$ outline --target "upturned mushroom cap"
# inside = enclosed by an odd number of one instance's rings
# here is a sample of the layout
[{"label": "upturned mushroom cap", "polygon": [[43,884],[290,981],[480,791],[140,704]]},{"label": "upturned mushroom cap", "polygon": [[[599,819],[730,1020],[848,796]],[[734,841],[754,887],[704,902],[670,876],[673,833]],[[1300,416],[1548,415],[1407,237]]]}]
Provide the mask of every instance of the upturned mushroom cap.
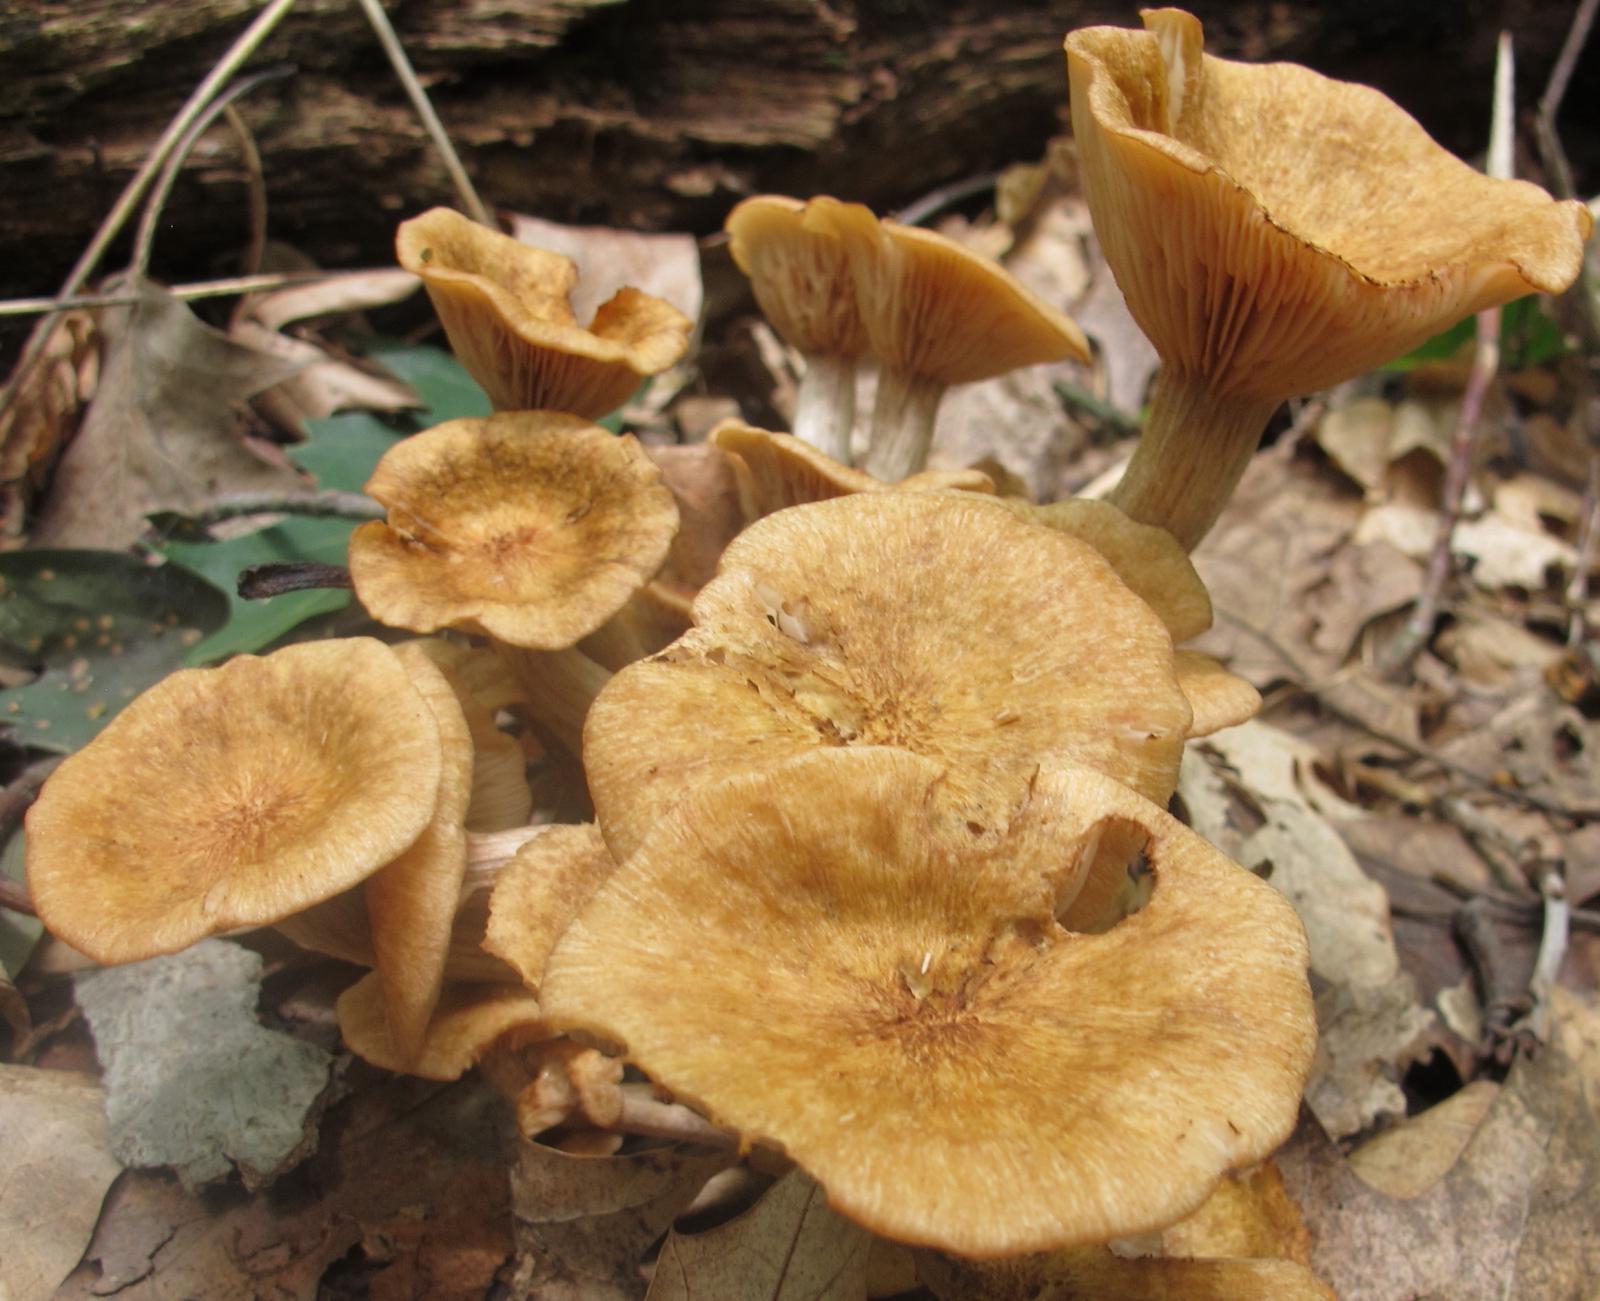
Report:
[{"label": "upturned mushroom cap", "polygon": [[443,672],[418,646],[404,644],[394,649],[411,680],[435,716],[442,752],[441,774],[432,818],[411,847],[364,882],[366,906],[391,1040],[402,1059],[416,1056],[422,1049],[430,1017],[443,986],[454,921],[467,862],[465,820],[472,796],[474,755],[472,735],[456,695]]},{"label": "upturned mushroom cap", "polygon": [[946,386],[980,381],[1023,366],[1072,358],[1088,361],[1090,353],[1086,337],[1073,321],[1035,295],[998,264],[933,231],[879,219],[867,207],[818,196],[807,206],[807,223],[838,238],[847,250],[861,316],[873,350],[882,366]]},{"label": "upturned mushroom cap", "polygon": [[1276,401],[1343,381],[1409,349],[1471,312],[1535,291],[1560,292],[1576,277],[1592,220],[1582,203],[1556,202],[1534,184],[1489,179],[1440,148],[1414,119],[1375,89],[1336,81],[1294,64],[1247,65],[1204,55],[1201,24],[1179,9],[1146,10],[1147,32],[1097,26],[1072,32],[1066,42],[1074,129],[1095,229],[1135,319],[1169,366],[1205,378],[1215,391]]},{"label": "upturned mushroom cap", "polygon": [[459,360],[487,392],[496,411],[560,410],[594,420],[622,405],[643,378],[673,366],[686,352],[693,323],[669,303],[626,287],[600,307],[587,329],[577,323],[569,301],[578,273],[569,258],[530,247],[446,208],[435,208],[400,225],[395,241],[400,265],[421,277]]},{"label": "upturned mushroom cap", "polygon": [[978,825],[995,826],[1041,763],[1079,763],[1099,770],[1164,803],[1173,789],[1191,713],[1174,676],[1171,640],[1157,616],[1118,580],[1108,563],[1086,543],[1023,522],[989,500],[963,494],[882,492],[857,494],[779,512],[747,528],[726,551],[719,575],[694,602],[695,628],[659,655],[620,670],[593,701],[584,732],[584,759],[600,828],[619,861],[639,844],[648,828],[691,786],[782,763],[814,748],[889,745],[938,758],[948,766],[948,793]]},{"label": "upturned mushroom cap", "polygon": [[892,484],[864,471],[845,465],[794,436],[766,431],[731,419],[719,423],[710,434],[708,442],[732,459],[744,521],[749,523],[785,508],[861,492],[893,490],[913,491],[947,489],[994,495],[994,481],[981,469],[924,470]]},{"label": "upturned mushroom cap", "polygon": [[[822,751],[689,797],[620,866],[558,945],[546,967],[540,1003],[554,1028],[585,1028],[615,1042],[659,1083],[749,1140],[775,1143],[824,1185],[832,1207],[888,1237],[980,1257],[1035,1251],[1157,1229],[1195,1209],[1226,1170],[1260,1159],[1291,1133],[1316,1040],[1303,929],[1282,896],[1118,782],[1081,770],[1042,769],[1002,838],[982,838],[941,813],[942,766],[900,751]],[[1156,886],[1148,904],[1101,935],[1068,933],[1054,918],[1103,825],[1142,827]]]},{"label": "upturned mushroom cap", "polygon": [[275,921],[352,887],[402,854],[428,825],[437,800],[441,771],[440,734],[436,718],[392,650],[372,638],[354,638],[291,646],[266,657],[240,656],[219,668],[176,672],[133,701],[89,746],[66,760],[46,784],[27,818],[29,886],[43,920],[57,936],[102,963],[126,962],[175,951],[221,930]]},{"label": "upturned mushroom cap", "polygon": [[1016,497],[1000,497],[998,502],[1020,517],[1085,541],[1108,560],[1120,579],[1161,617],[1176,644],[1204,633],[1211,626],[1213,615],[1209,594],[1187,554],[1172,535],[1156,526],[1135,522],[1110,502],[1078,498],[1038,505]]},{"label": "upturned mushroom cap", "polygon": [[846,251],[837,236],[806,220],[807,202],[785,196],[763,195],[742,200],[724,221],[734,262],[747,277],[762,313],[785,341],[803,353],[856,358],[866,350],[867,343]]},{"label": "upturned mushroom cap", "polygon": [[563,649],[603,623],[661,567],[678,522],[677,508],[658,471],[631,436],[617,437],[579,418],[555,412],[519,412],[446,422],[401,441],[383,456],[365,489],[388,508],[388,521],[363,524],[350,537],[350,573],[358,598],[384,623],[423,632],[449,627],[487,634],[513,646]]}]

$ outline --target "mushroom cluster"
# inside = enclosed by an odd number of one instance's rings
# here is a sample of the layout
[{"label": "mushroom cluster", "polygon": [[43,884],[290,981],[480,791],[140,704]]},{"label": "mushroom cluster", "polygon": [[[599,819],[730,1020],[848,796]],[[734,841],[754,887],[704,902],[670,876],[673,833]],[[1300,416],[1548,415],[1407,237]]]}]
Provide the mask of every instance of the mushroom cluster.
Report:
[{"label": "mushroom cluster", "polygon": [[[1185,742],[1252,716],[1260,698],[1214,659],[1178,647],[1210,626],[1211,603],[1186,554],[1213,519],[1273,403],[1406,346],[1451,316],[1570,275],[1583,220],[1524,185],[1507,190],[1440,163],[1456,208],[1496,195],[1476,234],[1429,237],[1375,224],[1377,179],[1299,157],[1292,166],[1229,134],[1267,102],[1293,104],[1291,122],[1417,168],[1433,148],[1382,98],[1292,69],[1244,69],[1203,56],[1194,19],[1157,10],[1146,33],[1094,28],[1069,37],[1073,103],[1092,209],[1114,269],[1165,359],[1149,430],[1114,502],[1035,503],[1001,495],[985,473],[922,471],[942,390],[1004,369],[1086,352],[1074,323],[952,243],[832,199],[748,199],[727,219],[735,256],[776,328],[811,359],[793,435],[727,422],[697,447],[649,448],[590,423],[686,351],[691,325],[666,304],[625,288],[584,327],[572,317],[572,264],[439,210],[400,227],[399,258],[424,278],[458,356],[492,397],[495,415],[437,425],[388,451],[367,486],[388,514],[353,533],[349,561],[356,596],[393,635],[301,645],[170,678],[136,701],[49,780],[28,819],[30,887],[46,924],[99,962],[130,961],[237,928],[274,924],[304,945],[371,968],[337,1007],[348,1045],[392,1069],[452,1079],[498,1045],[525,1133],[558,1126],[593,1151],[629,1114],[623,1061],[711,1125],[805,1168],[841,1212],[888,1237],[979,1258],[1096,1242],[1167,1226],[1197,1207],[1226,1172],[1267,1156],[1291,1131],[1316,1042],[1304,935],[1288,901],[1167,814]],[[866,466],[849,464],[854,365],[870,353],[881,371]]]}]

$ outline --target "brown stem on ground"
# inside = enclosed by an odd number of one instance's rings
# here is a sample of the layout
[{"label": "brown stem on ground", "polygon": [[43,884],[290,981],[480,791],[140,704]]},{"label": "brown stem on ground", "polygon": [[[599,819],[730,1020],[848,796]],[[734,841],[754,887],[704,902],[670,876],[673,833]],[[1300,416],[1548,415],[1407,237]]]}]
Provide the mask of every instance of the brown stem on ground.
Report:
[{"label": "brown stem on ground", "polygon": [[240,573],[237,585],[237,595],[246,600],[264,599],[292,592],[319,589],[348,589],[352,586],[348,569],[342,566],[302,562],[274,562],[247,567]]},{"label": "brown stem on ground", "polygon": [[1455,914],[1452,930],[1477,975],[1484,1013],[1484,1040],[1479,1051],[1502,1062],[1508,1060],[1513,1028],[1530,1009],[1526,988],[1513,972],[1512,964],[1495,930],[1491,909],[1487,901],[1474,899],[1463,905]]},{"label": "brown stem on ground", "polygon": [[1386,679],[1402,675],[1431,637],[1447,585],[1454,573],[1453,535],[1460,518],[1465,491],[1470,479],[1476,434],[1486,397],[1499,366],[1500,308],[1491,308],[1477,314],[1477,345],[1453,435],[1438,524],[1423,587],[1402,630],[1379,660],[1378,671]]}]

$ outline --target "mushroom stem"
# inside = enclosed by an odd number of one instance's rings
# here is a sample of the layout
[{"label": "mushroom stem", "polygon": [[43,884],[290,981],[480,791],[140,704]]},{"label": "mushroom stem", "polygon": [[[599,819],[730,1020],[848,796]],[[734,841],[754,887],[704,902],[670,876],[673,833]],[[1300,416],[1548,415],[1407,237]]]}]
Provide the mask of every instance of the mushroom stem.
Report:
[{"label": "mushroom stem", "polygon": [[1281,399],[1217,393],[1203,380],[1163,364],[1157,375],[1152,393],[1150,415],[1129,467],[1107,499],[1136,521],[1161,527],[1171,533],[1187,551],[1193,551],[1218,518],[1257,448],[1264,428]]},{"label": "mushroom stem", "polygon": [[898,372],[885,367],[880,372],[872,423],[871,443],[864,467],[872,475],[887,482],[897,482],[924,468],[933,437],[937,409],[947,386],[914,375]]},{"label": "mushroom stem", "polygon": [[811,354],[806,357],[807,368],[799,383],[793,423],[793,434],[846,466],[851,464],[851,436],[854,418],[856,358],[836,355]]},{"label": "mushroom stem", "polygon": [[591,703],[612,676],[611,672],[576,647],[553,651],[535,650],[492,642],[528,698],[527,709],[535,721],[548,728],[572,755],[581,755],[583,726]]}]

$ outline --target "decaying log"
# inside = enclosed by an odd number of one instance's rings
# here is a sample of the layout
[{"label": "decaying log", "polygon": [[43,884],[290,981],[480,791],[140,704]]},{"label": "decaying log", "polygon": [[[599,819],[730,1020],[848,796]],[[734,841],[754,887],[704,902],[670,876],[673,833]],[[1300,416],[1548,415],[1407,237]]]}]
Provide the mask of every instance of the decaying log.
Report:
[{"label": "decaying log", "polygon": [[[387,0],[393,19],[488,202],[557,219],[659,228],[713,230],[733,201],[750,191],[833,192],[885,206],[903,202],[929,187],[1034,155],[1065,118],[1062,33],[1085,22],[1136,22],[1135,4],[1070,0]],[[51,292],[175,108],[258,7],[261,0],[21,0],[0,8],[0,287],[5,296]],[[273,232],[330,266],[385,262],[395,219],[451,196],[443,171],[352,0],[303,0],[252,64],[289,62],[294,75],[265,84],[239,103],[264,158]],[[1194,0],[1216,52],[1251,58],[1288,58],[1391,90],[1452,146],[1471,151],[1482,141],[1496,27],[1514,25],[1523,84],[1535,94],[1568,22],[1564,7],[1519,0],[1440,5],[1430,0],[1357,0],[1345,6],[1284,5],[1266,0]],[[246,234],[246,195],[239,143],[220,127],[199,145],[167,211],[153,269],[171,280],[228,272]]]}]

